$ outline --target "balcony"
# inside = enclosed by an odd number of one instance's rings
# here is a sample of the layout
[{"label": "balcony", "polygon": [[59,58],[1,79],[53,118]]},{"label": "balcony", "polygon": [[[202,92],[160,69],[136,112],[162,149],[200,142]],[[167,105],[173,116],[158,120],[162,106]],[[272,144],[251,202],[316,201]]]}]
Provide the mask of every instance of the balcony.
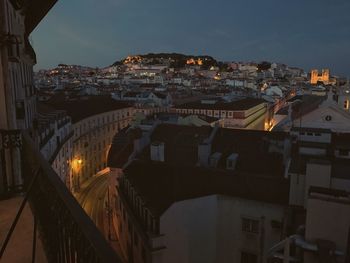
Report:
[{"label": "balcony", "polygon": [[[121,262],[118,256],[110,246],[96,227],[48,163],[43,157],[28,134],[22,132],[22,137],[19,144],[12,144],[15,148],[20,148],[22,163],[22,172],[24,180],[25,190],[25,195],[23,199],[22,205],[17,215],[19,217],[26,202],[29,202],[36,223],[33,230],[38,229],[48,262],[65,262],[74,263],[78,262],[109,263],[114,263]],[[11,240],[11,235],[16,227],[16,220],[15,220],[0,253],[0,258],[6,247],[7,241]]]}]

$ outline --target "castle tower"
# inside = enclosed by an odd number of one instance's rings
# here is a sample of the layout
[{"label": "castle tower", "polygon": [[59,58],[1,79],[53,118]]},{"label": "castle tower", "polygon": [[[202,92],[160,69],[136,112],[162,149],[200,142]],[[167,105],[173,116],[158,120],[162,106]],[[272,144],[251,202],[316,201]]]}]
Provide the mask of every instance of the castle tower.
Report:
[{"label": "castle tower", "polygon": [[322,80],[325,85],[329,84],[330,77],[330,73],[329,69],[323,69],[322,72]]},{"label": "castle tower", "polygon": [[318,80],[318,74],[319,76],[318,71],[317,69],[313,69],[312,71],[311,69],[311,78],[310,83],[313,85],[317,84]]},{"label": "castle tower", "polygon": [[316,85],[318,82],[322,82],[323,84],[328,85],[330,82],[330,70],[328,69],[322,69],[322,73],[320,76],[317,69],[312,69],[311,72],[310,82],[312,85]]}]

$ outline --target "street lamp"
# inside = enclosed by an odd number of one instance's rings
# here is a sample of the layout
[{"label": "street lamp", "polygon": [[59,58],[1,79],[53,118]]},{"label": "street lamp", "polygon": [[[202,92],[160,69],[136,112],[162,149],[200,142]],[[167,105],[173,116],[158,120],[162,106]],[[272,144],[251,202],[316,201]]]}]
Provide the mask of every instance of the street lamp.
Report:
[{"label": "street lamp", "polygon": [[74,176],[75,178],[75,186],[78,191],[80,188],[80,180],[79,175],[81,168],[81,166],[83,162],[81,158],[75,158],[73,162],[72,161],[73,170],[76,176]]}]

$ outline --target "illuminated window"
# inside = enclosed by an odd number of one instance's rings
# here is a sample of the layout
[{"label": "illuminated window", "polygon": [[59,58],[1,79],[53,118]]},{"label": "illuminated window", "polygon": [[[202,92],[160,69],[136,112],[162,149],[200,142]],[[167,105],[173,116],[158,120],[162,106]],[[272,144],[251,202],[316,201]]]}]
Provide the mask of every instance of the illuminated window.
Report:
[{"label": "illuminated window", "polygon": [[344,109],[347,109],[345,110],[349,109],[350,105],[348,104],[350,104],[349,100],[345,100],[344,103]]}]

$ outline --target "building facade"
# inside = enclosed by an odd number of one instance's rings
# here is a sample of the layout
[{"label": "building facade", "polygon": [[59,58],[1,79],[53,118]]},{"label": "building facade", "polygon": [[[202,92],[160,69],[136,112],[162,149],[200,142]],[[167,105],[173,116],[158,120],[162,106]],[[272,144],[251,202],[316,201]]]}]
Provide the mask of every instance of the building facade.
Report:
[{"label": "building facade", "polygon": [[54,4],[57,1],[48,1],[35,11],[38,0],[31,3],[26,3],[22,1],[17,1],[1,0],[0,3],[0,129],[2,135],[0,149],[1,155],[0,193],[5,194],[9,192],[21,191],[23,182],[20,167],[20,153],[19,148],[21,142],[19,130],[22,129],[32,132],[33,125],[33,121],[36,116],[36,99],[33,78],[33,66],[36,62],[36,57],[28,39],[29,35]]},{"label": "building facade", "polygon": [[107,167],[107,157],[114,135],[119,131],[129,125],[134,115],[134,107],[125,107],[87,117],[73,124],[73,130],[74,132],[72,148],[73,146],[73,157],[71,165],[72,169],[72,183],[73,191],[79,189],[82,183],[100,171]]},{"label": "building facade", "polygon": [[270,126],[271,120],[266,101],[258,99],[246,99],[230,102],[220,102],[215,99],[211,100],[205,100],[179,105],[171,110],[180,114],[198,114],[222,119],[223,127],[228,128],[254,129],[259,130],[267,130]]}]

